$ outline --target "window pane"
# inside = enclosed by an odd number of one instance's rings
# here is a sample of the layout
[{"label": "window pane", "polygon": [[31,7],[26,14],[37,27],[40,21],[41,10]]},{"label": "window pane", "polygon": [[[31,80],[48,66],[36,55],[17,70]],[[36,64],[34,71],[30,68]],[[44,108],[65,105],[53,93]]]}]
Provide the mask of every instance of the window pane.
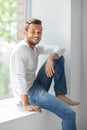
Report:
[{"label": "window pane", "polygon": [[16,12],[17,8],[16,10],[17,6],[17,1],[12,0],[6,1],[8,0],[0,0],[0,99],[5,98],[12,96],[12,91],[10,85],[10,81],[9,66],[9,60],[11,51],[14,44],[17,41],[16,34],[17,29],[16,31],[17,19],[17,10]]}]

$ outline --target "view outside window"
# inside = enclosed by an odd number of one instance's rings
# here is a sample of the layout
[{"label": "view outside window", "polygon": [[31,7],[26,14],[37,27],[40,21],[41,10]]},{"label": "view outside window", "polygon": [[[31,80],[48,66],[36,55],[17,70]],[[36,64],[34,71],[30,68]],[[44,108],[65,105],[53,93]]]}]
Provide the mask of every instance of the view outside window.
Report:
[{"label": "view outside window", "polygon": [[0,0],[0,99],[7,98],[7,97],[11,97],[12,95],[12,91],[10,85],[10,80],[9,65],[9,60],[11,51],[13,47],[17,40],[16,37],[16,33],[17,29],[16,25],[17,19],[17,1],[15,0]]}]

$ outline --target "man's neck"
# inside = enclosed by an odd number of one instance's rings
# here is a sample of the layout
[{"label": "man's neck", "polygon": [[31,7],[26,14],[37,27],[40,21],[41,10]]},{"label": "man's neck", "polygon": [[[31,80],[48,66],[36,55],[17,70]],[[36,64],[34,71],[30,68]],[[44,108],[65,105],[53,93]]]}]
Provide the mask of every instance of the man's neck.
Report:
[{"label": "man's neck", "polygon": [[26,40],[25,41],[32,50],[34,50],[35,45],[31,44]]}]

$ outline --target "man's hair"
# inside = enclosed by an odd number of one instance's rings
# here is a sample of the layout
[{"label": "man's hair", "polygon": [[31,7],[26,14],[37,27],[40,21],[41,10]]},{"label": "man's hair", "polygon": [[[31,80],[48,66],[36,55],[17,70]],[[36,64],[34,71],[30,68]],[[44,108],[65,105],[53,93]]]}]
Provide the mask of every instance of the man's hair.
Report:
[{"label": "man's hair", "polygon": [[25,30],[28,31],[29,25],[32,24],[37,24],[41,25],[42,24],[41,20],[37,19],[31,19],[25,23]]}]

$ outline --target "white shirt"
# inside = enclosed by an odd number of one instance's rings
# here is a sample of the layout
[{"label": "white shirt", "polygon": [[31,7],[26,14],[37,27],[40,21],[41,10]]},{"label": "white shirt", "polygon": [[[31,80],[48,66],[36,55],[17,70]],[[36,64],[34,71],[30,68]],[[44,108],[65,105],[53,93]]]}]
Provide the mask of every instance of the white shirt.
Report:
[{"label": "white shirt", "polygon": [[60,58],[61,54],[62,56],[65,50],[64,48],[60,48],[57,46],[45,46],[39,45],[39,44],[35,46],[34,50],[31,49],[27,43],[23,40],[19,42],[15,47],[12,52],[10,60],[10,73],[11,83],[13,90],[14,95],[18,96],[23,94],[27,94],[27,92],[32,85],[35,79],[35,75],[38,63],[38,56],[41,54],[51,54],[52,52],[56,52],[59,56]]}]

